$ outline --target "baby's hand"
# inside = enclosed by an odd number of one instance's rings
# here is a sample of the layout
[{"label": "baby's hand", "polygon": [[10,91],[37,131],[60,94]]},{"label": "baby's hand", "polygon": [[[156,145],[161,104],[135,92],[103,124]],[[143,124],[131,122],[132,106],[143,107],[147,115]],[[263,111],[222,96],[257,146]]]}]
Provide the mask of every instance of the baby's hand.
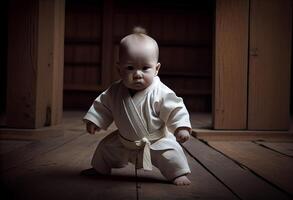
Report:
[{"label": "baby's hand", "polygon": [[175,132],[175,136],[177,141],[181,143],[183,143],[187,141],[189,139],[190,135],[189,130],[186,128],[178,128]]},{"label": "baby's hand", "polygon": [[86,128],[88,133],[93,134],[95,134],[95,132],[100,130],[100,128],[98,127],[93,123],[89,121],[86,123]]}]

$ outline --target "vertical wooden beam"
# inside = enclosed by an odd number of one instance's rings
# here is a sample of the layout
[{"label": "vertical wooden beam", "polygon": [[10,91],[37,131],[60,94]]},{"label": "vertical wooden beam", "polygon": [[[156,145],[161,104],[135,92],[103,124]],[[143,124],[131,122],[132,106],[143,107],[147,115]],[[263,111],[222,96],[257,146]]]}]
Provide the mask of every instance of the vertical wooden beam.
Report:
[{"label": "vertical wooden beam", "polygon": [[54,15],[52,16],[54,12],[54,4],[51,3],[55,1],[45,0],[39,0],[38,4],[38,9],[39,13],[38,18],[38,23],[37,46],[38,44],[37,58],[36,85],[36,117],[35,121],[36,127],[47,126],[51,124],[52,106],[51,102],[52,92],[52,88],[53,68],[53,56],[54,22]]},{"label": "vertical wooden beam", "polygon": [[249,0],[217,0],[216,3],[215,52],[214,75],[213,117],[214,129],[246,129],[247,109],[247,84],[248,52],[249,3]]},{"label": "vertical wooden beam", "polygon": [[45,126],[57,124],[61,122],[63,109],[63,85],[64,43],[64,31],[65,9],[65,0],[39,0],[38,46],[38,68],[39,66],[37,85],[37,99],[36,122],[37,126]]},{"label": "vertical wooden beam", "polygon": [[250,41],[249,78],[249,98],[248,121],[248,128],[252,130],[287,130],[289,127],[289,122],[290,91],[290,72],[291,64],[292,10],[292,0],[286,0],[279,1],[273,0],[251,0]]},{"label": "vertical wooden beam", "polygon": [[54,33],[53,60],[53,84],[52,107],[51,124],[53,125],[58,124],[62,121],[63,105],[63,87],[64,83],[63,79],[64,75],[64,54],[65,22],[65,0],[55,0],[55,4],[54,27]]},{"label": "vertical wooden beam", "polygon": [[[16,0],[12,0],[10,5],[9,22],[8,62],[7,103],[7,124],[9,127],[22,128],[36,128],[46,126],[60,122],[60,117],[56,120],[61,114],[60,104],[56,103],[57,99],[62,101],[62,84],[60,85],[63,79],[63,45],[56,47],[59,42],[63,44],[64,38],[62,31],[56,21],[62,20],[62,14],[58,15],[59,20],[56,17],[57,7],[63,11],[59,10],[58,12],[64,12],[61,1],[64,5],[64,0],[30,0],[26,1]],[[59,48],[59,52],[53,51]],[[60,88],[56,89],[56,83]]]},{"label": "vertical wooden beam", "polygon": [[16,127],[33,128],[35,125],[36,111],[36,83],[37,61],[37,38],[38,30],[37,32],[38,22],[38,1],[34,0],[25,1],[17,0],[12,0],[9,5],[10,7],[8,15],[9,20],[8,25],[8,38],[7,81],[7,102],[6,106],[7,124],[10,127]]}]

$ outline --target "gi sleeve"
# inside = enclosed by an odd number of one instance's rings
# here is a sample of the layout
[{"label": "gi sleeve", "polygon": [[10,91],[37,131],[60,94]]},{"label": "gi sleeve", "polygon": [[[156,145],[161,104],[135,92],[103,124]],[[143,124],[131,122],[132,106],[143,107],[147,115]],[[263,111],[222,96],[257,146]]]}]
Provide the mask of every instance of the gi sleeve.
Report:
[{"label": "gi sleeve", "polygon": [[111,91],[112,90],[108,89],[97,97],[86,114],[83,119],[85,121],[90,121],[96,125],[100,128],[106,130],[113,121],[113,118],[111,110]]},{"label": "gi sleeve", "polygon": [[174,133],[177,128],[181,127],[185,127],[189,129],[190,132],[191,130],[191,126],[189,114],[185,106],[181,97],[177,97],[175,93],[168,93],[162,99],[161,106],[160,104],[159,118],[163,120],[165,123],[170,132]]}]

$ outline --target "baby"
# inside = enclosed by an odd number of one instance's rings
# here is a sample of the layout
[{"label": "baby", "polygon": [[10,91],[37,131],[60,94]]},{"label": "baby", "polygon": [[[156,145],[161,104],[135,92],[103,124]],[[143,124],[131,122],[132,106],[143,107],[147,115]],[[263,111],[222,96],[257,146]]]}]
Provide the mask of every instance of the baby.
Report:
[{"label": "baby", "polygon": [[114,120],[118,129],[107,136],[100,142],[93,156],[92,163],[93,168],[100,174],[111,174],[111,168],[120,168],[125,166],[130,162],[136,165],[136,168],[142,168],[145,170],[152,170],[152,165],[156,166],[165,177],[176,185],[188,185],[191,183],[187,176],[190,172],[187,160],[181,147],[178,142],[182,143],[188,140],[190,136],[191,127],[188,112],[183,102],[182,98],[176,96],[174,92],[161,82],[159,77],[157,76],[161,65],[158,61],[159,49],[155,40],[147,35],[143,28],[136,27],[132,34],[126,36],[120,41],[118,70],[121,80],[114,83],[105,91],[101,95],[97,97],[84,118],[86,124],[87,132],[93,134],[101,129],[106,129]]}]

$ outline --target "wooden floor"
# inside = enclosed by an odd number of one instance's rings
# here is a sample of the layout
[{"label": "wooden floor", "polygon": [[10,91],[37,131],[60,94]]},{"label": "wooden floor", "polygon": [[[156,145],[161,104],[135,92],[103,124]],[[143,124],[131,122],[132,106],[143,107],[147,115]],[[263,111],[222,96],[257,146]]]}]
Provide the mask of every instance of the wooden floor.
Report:
[{"label": "wooden floor", "polygon": [[[137,176],[132,165],[122,169],[115,169],[112,176],[80,175],[81,170],[90,168],[91,157],[99,141],[115,127],[111,126],[109,131],[94,135],[86,134],[81,118],[84,114],[80,112],[65,112],[63,125],[36,130],[26,130],[0,129],[1,199],[29,199],[33,200],[40,199],[101,199],[105,200],[112,199],[213,199],[293,199],[293,135],[288,133],[266,135],[265,137],[252,135],[248,137],[234,137],[221,133],[221,137],[217,136],[204,137],[204,132],[198,137],[192,137],[183,147],[186,153],[192,172],[190,177],[192,184],[186,187],[177,187],[167,182],[156,168],[151,172],[138,171]],[[192,115],[194,127],[209,126],[209,117]]]}]

